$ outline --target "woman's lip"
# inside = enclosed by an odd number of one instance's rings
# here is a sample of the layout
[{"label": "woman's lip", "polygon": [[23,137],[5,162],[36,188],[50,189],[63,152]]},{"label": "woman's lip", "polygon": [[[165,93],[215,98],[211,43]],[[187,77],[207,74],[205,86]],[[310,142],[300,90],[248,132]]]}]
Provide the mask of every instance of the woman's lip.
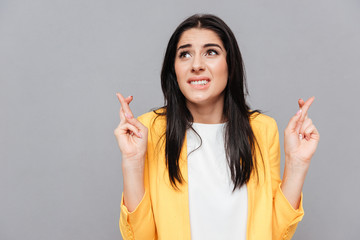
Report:
[{"label": "woman's lip", "polygon": [[[188,80],[188,83],[192,88],[201,90],[203,89],[207,89],[209,87],[210,79],[206,77],[193,77]],[[191,82],[195,82],[198,81],[206,81],[205,84],[195,84]]]},{"label": "woman's lip", "polygon": [[199,76],[195,77],[189,78],[187,82],[190,83],[194,81],[198,81],[205,80],[209,82],[210,82],[210,79],[207,77],[202,76]]}]

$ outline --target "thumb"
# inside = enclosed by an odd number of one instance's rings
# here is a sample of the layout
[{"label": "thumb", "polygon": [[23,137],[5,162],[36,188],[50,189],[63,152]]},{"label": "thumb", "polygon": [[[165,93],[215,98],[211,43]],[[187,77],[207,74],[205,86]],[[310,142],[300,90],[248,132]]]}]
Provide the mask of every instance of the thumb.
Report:
[{"label": "thumb", "polygon": [[292,132],[296,132],[296,131],[298,128],[298,121],[300,118],[302,111],[300,108],[295,115],[291,118],[286,128],[286,131],[290,133]]}]

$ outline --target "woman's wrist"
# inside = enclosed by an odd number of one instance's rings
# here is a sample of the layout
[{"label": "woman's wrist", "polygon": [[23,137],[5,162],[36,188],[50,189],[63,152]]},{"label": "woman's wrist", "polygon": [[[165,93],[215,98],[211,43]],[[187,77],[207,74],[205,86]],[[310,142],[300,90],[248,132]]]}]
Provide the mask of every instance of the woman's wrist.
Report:
[{"label": "woman's wrist", "polygon": [[141,158],[132,159],[124,158],[122,160],[123,182],[124,205],[128,208],[128,211],[132,212],[137,206],[140,202],[145,192],[144,187],[144,167],[145,157]]},{"label": "woman's wrist", "polygon": [[123,156],[122,161],[122,170],[125,171],[133,172],[134,171],[143,171],[145,162],[145,156],[128,158]]},{"label": "woman's wrist", "polygon": [[287,199],[294,209],[298,209],[300,201],[301,194],[303,186],[307,173],[308,169],[308,165],[300,164],[292,159],[287,158],[285,161],[285,165],[284,172],[281,185],[281,189],[284,195]]},{"label": "woman's wrist", "polygon": [[305,179],[305,175],[301,176],[301,174],[291,175],[284,171],[284,173],[280,188],[281,188],[282,192],[294,209],[298,209],[299,207],[301,195],[302,190]]},{"label": "woman's wrist", "polygon": [[309,168],[309,164],[304,162],[297,159],[292,158],[289,156],[285,156],[285,163],[284,172],[284,176],[286,175],[289,177],[295,178],[299,178],[301,179],[306,177]]}]

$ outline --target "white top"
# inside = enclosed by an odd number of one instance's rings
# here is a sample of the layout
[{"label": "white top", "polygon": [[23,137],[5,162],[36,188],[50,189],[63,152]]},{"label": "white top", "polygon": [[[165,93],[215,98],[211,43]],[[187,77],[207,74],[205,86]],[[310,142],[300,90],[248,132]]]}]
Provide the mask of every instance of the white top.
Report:
[{"label": "white top", "polygon": [[[225,124],[206,124],[194,123],[192,126],[201,137],[202,143],[200,149],[200,139],[192,129],[187,130],[188,173],[189,195],[190,224],[191,228],[191,239],[196,240],[227,239],[246,240],[247,210],[247,191],[246,184],[232,192],[233,188],[230,171],[226,159],[224,143],[224,136]],[[194,152],[190,152],[197,148]]]}]

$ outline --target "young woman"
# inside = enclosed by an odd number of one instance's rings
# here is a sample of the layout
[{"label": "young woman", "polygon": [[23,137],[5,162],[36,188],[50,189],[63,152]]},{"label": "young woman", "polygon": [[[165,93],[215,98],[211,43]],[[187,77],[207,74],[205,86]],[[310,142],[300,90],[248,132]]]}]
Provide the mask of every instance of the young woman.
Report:
[{"label": "young woman", "polygon": [[165,55],[161,76],[161,82],[166,106],[145,114],[135,119],[129,107],[132,97],[124,98],[121,94],[116,93],[121,104],[120,115],[120,123],[114,132],[122,154],[123,184],[123,194],[121,204],[120,229],[124,239],[243,239],[253,240],[276,239],[290,239],[303,215],[302,200],[302,188],[309,165],[319,140],[319,135],[307,113],[314,98],[298,102],[300,109],[290,120],[285,132],[285,167],[282,181],[280,177],[280,150],[277,126],[273,119],[256,111],[251,111],[245,100],[247,91],[242,59],[235,37],[227,25],[218,17],[211,15],[193,15],[181,23],[170,38]]}]

